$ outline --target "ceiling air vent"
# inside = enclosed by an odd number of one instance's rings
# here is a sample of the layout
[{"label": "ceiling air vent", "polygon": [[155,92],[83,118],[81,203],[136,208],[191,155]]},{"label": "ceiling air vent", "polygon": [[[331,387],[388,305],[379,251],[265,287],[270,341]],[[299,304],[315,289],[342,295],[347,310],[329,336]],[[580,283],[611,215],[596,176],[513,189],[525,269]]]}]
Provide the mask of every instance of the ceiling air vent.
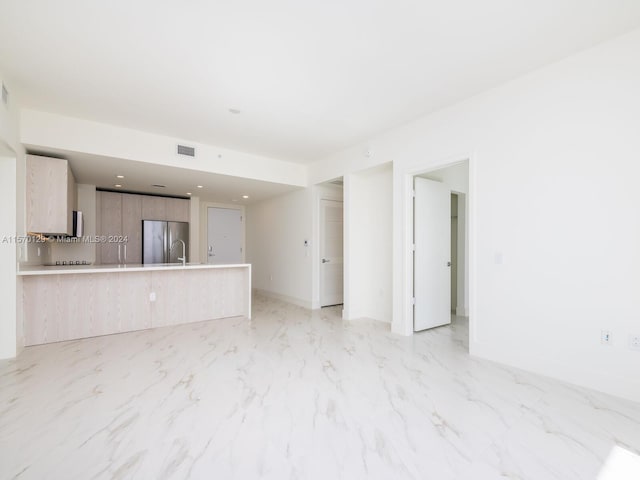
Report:
[{"label": "ceiling air vent", "polygon": [[9,93],[3,82],[2,87],[2,103],[7,106],[8,102]]},{"label": "ceiling air vent", "polygon": [[193,147],[182,145],[177,145],[177,154],[186,156],[195,157],[195,148]]}]

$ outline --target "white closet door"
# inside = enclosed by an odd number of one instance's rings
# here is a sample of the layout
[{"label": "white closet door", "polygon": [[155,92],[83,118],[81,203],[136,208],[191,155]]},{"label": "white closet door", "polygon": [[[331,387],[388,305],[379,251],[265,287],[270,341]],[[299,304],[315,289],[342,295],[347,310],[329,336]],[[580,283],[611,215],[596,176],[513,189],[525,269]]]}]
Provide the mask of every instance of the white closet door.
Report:
[{"label": "white closet door", "polygon": [[414,241],[415,245],[414,262],[414,330],[419,331],[451,323],[450,249],[451,245],[451,191],[444,183],[416,177],[415,181],[414,220]]}]

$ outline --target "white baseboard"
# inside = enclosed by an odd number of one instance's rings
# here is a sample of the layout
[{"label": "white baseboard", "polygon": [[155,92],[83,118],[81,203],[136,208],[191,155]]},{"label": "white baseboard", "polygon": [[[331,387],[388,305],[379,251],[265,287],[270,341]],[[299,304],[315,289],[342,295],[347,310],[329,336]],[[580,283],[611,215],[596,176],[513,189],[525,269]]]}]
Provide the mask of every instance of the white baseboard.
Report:
[{"label": "white baseboard", "polygon": [[254,288],[253,293],[288,303],[308,309],[312,309],[312,302],[300,299],[290,296],[273,292],[266,290]]}]

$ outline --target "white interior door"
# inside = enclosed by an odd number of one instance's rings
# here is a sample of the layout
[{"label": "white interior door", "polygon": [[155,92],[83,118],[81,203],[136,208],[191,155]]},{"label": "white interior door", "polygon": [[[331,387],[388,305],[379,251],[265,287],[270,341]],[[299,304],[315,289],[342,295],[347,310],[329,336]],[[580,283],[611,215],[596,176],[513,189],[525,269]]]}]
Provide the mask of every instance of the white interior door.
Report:
[{"label": "white interior door", "polygon": [[323,199],[320,203],[320,262],[320,298],[321,306],[343,304],[343,202]]},{"label": "white interior door", "polygon": [[451,193],[449,187],[440,182],[416,177],[414,186],[415,190],[414,209],[414,295],[415,299],[414,314],[414,330],[418,331],[451,323],[451,285],[450,281],[451,217]]},{"label": "white interior door", "polygon": [[209,264],[236,264],[243,263],[243,254],[242,250],[243,240],[243,226],[242,211],[238,209],[210,207],[207,210],[207,223],[208,237],[207,260]]}]

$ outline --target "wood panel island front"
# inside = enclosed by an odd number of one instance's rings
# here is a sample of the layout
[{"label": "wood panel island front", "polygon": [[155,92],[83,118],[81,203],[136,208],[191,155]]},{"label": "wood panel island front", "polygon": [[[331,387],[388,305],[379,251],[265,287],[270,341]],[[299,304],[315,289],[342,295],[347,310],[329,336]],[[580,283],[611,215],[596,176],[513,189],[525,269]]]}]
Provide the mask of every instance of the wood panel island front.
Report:
[{"label": "wood panel island front", "polygon": [[22,267],[18,274],[23,277],[23,311],[25,346],[55,342],[221,318],[243,316],[251,319],[251,264],[217,265],[172,265],[83,266],[49,267]]}]

